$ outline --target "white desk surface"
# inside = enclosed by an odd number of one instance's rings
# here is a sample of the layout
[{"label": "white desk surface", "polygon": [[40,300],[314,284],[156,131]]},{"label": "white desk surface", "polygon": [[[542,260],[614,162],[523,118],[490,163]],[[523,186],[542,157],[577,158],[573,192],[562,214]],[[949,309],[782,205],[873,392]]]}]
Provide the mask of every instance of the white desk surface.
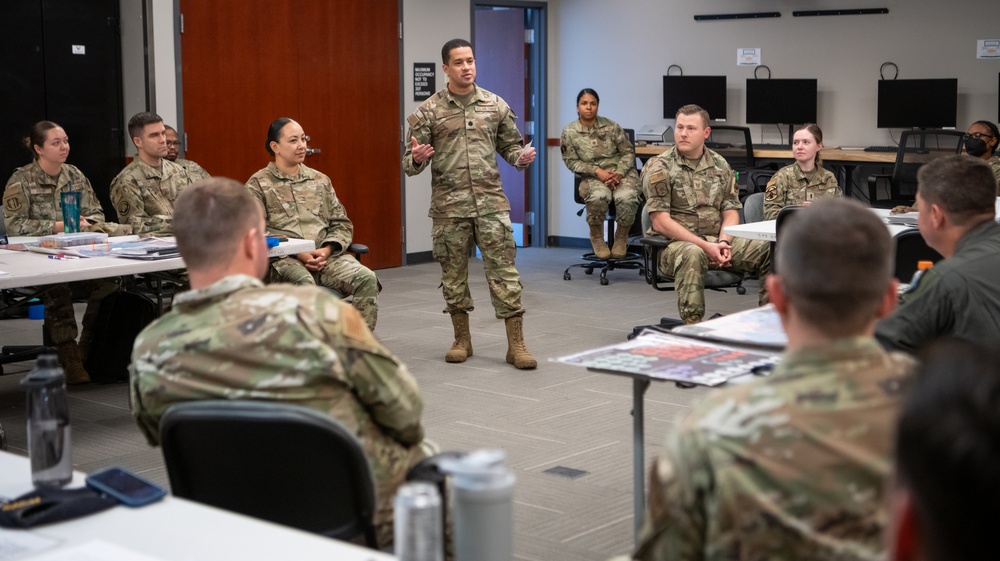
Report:
[{"label": "white desk surface", "polygon": [[[46,254],[26,251],[16,251],[0,250],[0,270],[8,273],[0,276],[0,289],[17,288],[100,278],[106,278],[156,272],[186,268],[181,257],[149,261],[112,257],[85,258],[66,260],[49,259]],[[316,249],[312,240],[290,239],[269,251],[269,255],[273,257],[309,251]],[[9,243],[23,243],[37,239],[25,237],[12,237]],[[127,241],[131,239],[138,239],[137,236],[114,237],[112,241]]]},{"label": "white desk surface", "polygon": [[[729,226],[724,229],[725,233],[732,236],[754,240],[772,241],[776,240],[776,220],[765,221]],[[887,229],[893,237],[906,230],[915,229],[915,226],[909,226],[890,224],[886,224]],[[889,213],[889,209],[881,209],[873,208],[869,209],[885,220]]]},{"label": "white desk surface", "polygon": [[[397,557],[336,540],[217,509],[168,495],[164,500],[141,508],[118,506],[96,514],[26,531],[34,536],[56,540],[54,547],[39,551],[37,557],[98,539],[164,561],[214,561],[218,560],[269,561],[285,560],[308,561],[391,561]],[[29,459],[6,452],[0,452],[0,497],[14,498],[32,490]],[[84,473],[75,472],[72,487],[84,485]],[[0,533],[0,544],[17,531],[2,529]],[[16,559],[32,559],[35,555]]]}]

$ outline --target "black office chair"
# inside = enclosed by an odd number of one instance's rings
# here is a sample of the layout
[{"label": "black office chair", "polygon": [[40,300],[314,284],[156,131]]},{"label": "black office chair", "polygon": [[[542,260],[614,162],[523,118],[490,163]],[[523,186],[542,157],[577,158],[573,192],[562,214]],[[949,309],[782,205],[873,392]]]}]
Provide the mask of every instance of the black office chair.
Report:
[{"label": "black office chair", "polygon": [[363,534],[368,547],[377,548],[373,519],[376,508],[376,493],[370,468],[360,443],[348,430],[327,415],[308,407],[263,401],[212,400],[181,403],[170,406],[160,422],[161,445],[173,495],[338,539],[347,540]]},{"label": "black office chair", "polygon": [[901,231],[895,238],[896,249],[895,256],[895,278],[904,283],[909,283],[917,269],[917,262],[922,261],[930,261],[935,263],[943,259],[942,255],[928,245],[917,229]]},{"label": "black office chair", "polygon": [[[660,254],[668,246],[669,242],[664,236],[643,236],[640,241],[644,250],[644,266],[646,282],[658,291],[674,291],[674,278],[660,272],[659,267]],[[737,293],[741,295],[746,294],[746,289],[743,285],[744,275],[731,271],[716,269],[709,269],[705,276],[705,288],[721,292],[727,292],[725,288],[736,288]],[[641,219],[643,232],[648,231],[651,225],[651,221],[644,207],[641,211]]]},{"label": "black office chair", "polygon": [[[890,208],[901,205],[913,205],[915,198],[917,183],[917,171],[923,165],[939,157],[954,154],[961,153],[964,137],[963,131],[928,129],[903,131],[901,135],[894,166],[891,174],[877,174],[868,176],[868,195],[871,206],[881,208]],[[878,199],[879,185],[888,185],[888,198]]]},{"label": "black office chair", "polygon": [[[571,280],[570,268],[583,268],[586,275],[592,275],[595,270],[600,269],[600,285],[609,285],[608,272],[616,269],[631,270],[638,270],[640,275],[645,275],[645,269],[639,253],[628,251],[623,258],[599,258],[593,252],[585,253],[581,258],[586,262],[571,265],[565,269],[563,279],[567,281]],[[616,226],[617,212],[614,200],[610,202],[606,217],[607,229],[607,243],[609,247],[613,246]],[[574,173],[574,201],[584,206],[586,202],[581,195],[579,187],[584,176]],[[641,223],[637,218],[633,222],[629,232],[630,248],[632,239],[637,239],[642,236]],[[634,129],[623,129],[629,139],[634,148]],[[583,207],[577,212],[577,216],[582,216],[587,208]],[[642,203],[637,208],[637,217],[642,211]],[[641,185],[636,184],[637,189],[641,189]]]},{"label": "black office chair", "polygon": [[712,125],[710,135],[706,141],[706,146],[720,154],[729,164],[731,168],[739,174],[738,186],[740,193],[752,193],[750,179],[752,172],[757,169],[751,132],[748,127],[724,125]]}]

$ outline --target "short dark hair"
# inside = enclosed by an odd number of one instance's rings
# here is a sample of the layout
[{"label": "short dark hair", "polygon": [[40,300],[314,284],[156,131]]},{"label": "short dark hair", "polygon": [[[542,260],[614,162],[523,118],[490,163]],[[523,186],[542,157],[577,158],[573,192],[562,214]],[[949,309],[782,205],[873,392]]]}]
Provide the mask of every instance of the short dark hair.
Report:
[{"label": "short dark hair", "polygon": [[128,129],[130,138],[140,137],[145,126],[151,124],[160,123],[164,121],[159,115],[149,112],[141,112],[134,115],[128,122]]},{"label": "short dark hair", "polygon": [[985,214],[994,215],[997,192],[997,184],[990,168],[983,160],[959,154],[954,154],[938,158],[922,166],[917,173],[918,185],[918,193],[928,204],[936,204],[943,209],[957,225],[964,225]]},{"label": "short dark hair", "polygon": [[197,271],[229,263],[242,237],[251,228],[259,227],[264,216],[259,203],[244,185],[228,178],[214,177],[198,181],[186,187],[175,201],[172,228],[181,255],[189,269]]},{"label": "short dark hair", "polygon": [[598,104],[601,102],[599,96],[595,90],[590,88],[583,88],[578,94],[576,99],[577,105],[583,97],[581,96],[588,94],[594,97]]},{"label": "short dark hair", "polygon": [[472,48],[471,43],[464,39],[457,38],[447,41],[442,48],[441,54],[443,62],[447,66],[450,62],[450,52],[455,49],[466,47]]},{"label": "short dark hair", "polygon": [[710,120],[709,113],[701,107],[695,104],[689,104],[681,107],[676,111],[675,117],[682,115],[699,115],[702,119],[704,126],[707,127]]},{"label": "short dark hair", "polygon": [[267,138],[265,142],[265,149],[272,157],[276,156],[270,145],[271,142],[276,142],[280,141],[281,135],[280,133],[284,126],[293,121],[291,118],[283,117],[275,120],[269,125],[267,133]]},{"label": "short dark hair", "polygon": [[996,555],[995,533],[1000,507],[1000,479],[996,474],[1000,461],[1000,358],[994,350],[968,342],[946,339],[931,346],[923,354],[899,418],[895,444],[896,486],[909,490],[926,558],[935,561],[948,561],[956,559],[989,559]]},{"label": "short dark hair", "polygon": [[173,127],[169,125],[165,124],[164,124],[165,131],[172,131],[176,133],[178,131]]},{"label": "short dark hair", "polygon": [[831,337],[859,336],[866,326],[874,320],[893,276],[893,249],[891,237],[885,226],[877,216],[858,202],[839,198],[821,200],[797,211],[784,222],[776,248],[775,269],[790,302],[802,319],[815,329]]},{"label": "short dark hair", "polygon": [[38,154],[34,149],[35,146],[42,147],[47,137],[48,131],[61,126],[51,121],[44,120],[36,123],[30,128],[28,136],[23,139],[26,147],[30,152],[34,160],[38,160]]}]

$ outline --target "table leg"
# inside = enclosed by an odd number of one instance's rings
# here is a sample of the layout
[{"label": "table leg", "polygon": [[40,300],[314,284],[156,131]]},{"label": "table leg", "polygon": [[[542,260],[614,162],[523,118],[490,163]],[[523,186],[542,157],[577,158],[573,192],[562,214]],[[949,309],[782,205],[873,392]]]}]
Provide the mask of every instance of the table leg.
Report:
[{"label": "table leg", "polygon": [[651,382],[645,378],[633,377],[633,421],[634,483],[634,509],[635,543],[638,547],[641,529],[643,525],[645,509],[645,497],[644,484],[645,480],[644,465],[644,394]]}]

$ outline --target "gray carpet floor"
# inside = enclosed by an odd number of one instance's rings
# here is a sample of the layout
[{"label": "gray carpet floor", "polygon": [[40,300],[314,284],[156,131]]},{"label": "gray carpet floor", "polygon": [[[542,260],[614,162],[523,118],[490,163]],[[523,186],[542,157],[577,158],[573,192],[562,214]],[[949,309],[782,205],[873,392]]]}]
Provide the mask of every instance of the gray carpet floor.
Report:
[{"label": "gray carpet floor", "polygon": [[[519,371],[505,363],[506,342],[503,322],[494,317],[480,261],[470,263],[470,282],[477,309],[470,315],[475,355],[464,364],[446,364],[442,358],[452,339],[450,320],[443,310],[438,264],[430,263],[378,271],[383,286],[377,335],[406,365],[419,382],[425,399],[424,423],[428,437],[444,449],[502,448],[516,477],[514,559],[538,561],[594,561],[629,552],[633,543],[631,379],[552,362],[552,358],[623,341],[634,325],[658,323],[662,316],[678,317],[674,293],[654,291],[636,271],[613,271],[608,286],[600,286],[597,274],[589,276],[574,268],[572,281],[563,281],[563,268],[579,261],[579,249],[531,248],[518,250],[517,263],[524,287],[526,343],[540,363],[536,371]],[[122,466],[165,486],[169,484],[159,449],[148,447],[129,414],[127,384],[87,385],[70,388],[74,467],[87,472],[111,465]],[[646,395],[646,461],[658,453],[664,437],[678,416],[709,389],[680,389],[669,383],[653,383]],[[4,366],[5,376],[0,376],[0,421],[6,429],[11,453],[26,454],[24,396],[18,382],[31,367],[30,362]],[[736,312],[756,306],[757,281],[747,281],[747,295],[707,291],[707,314]],[[0,320],[0,344],[31,344],[41,341],[41,321]],[[547,471],[559,467],[583,472],[571,478]]]}]

